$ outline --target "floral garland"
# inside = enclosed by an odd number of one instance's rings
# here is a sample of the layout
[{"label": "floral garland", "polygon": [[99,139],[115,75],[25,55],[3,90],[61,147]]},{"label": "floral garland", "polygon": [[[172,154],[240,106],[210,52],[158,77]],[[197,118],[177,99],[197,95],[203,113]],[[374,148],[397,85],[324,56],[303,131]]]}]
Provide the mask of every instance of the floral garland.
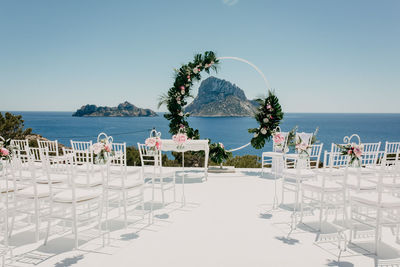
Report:
[{"label": "floral garland", "polygon": [[268,96],[264,99],[259,99],[255,100],[260,104],[258,111],[255,115],[255,118],[259,124],[259,128],[254,128],[248,129],[248,132],[254,134],[251,140],[251,145],[257,149],[261,149],[265,144],[266,140],[270,140],[274,133],[276,128],[279,126],[280,122],[283,118],[284,113],[282,111],[281,105],[279,104],[279,100],[272,91],[268,91]]},{"label": "floral garland", "polygon": [[184,106],[187,105],[187,99],[191,96],[190,91],[194,81],[199,81],[201,78],[201,71],[204,71],[209,74],[211,69],[217,72],[217,66],[219,62],[214,52],[208,51],[203,54],[196,54],[193,61],[181,66],[179,70],[175,70],[175,81],[173,85],[169,90],[167,94],[160,97],[159,106],[166,105],[169,112],[163,116],[170,121],[169,128],[170,128],[169,132],[172,134],[177,134],[182,124],[185,127],[187,136],[193,139],[199,139],[199,131],[190,127],[186,118],[191,114],[185,113]]}]

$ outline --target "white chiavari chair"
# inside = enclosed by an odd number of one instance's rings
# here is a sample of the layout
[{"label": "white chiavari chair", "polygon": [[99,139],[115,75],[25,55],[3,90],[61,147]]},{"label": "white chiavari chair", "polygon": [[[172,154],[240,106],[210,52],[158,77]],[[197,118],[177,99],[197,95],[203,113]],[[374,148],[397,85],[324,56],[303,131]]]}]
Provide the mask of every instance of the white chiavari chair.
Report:
[{"label": "white chiavari chair", "polygon": [[[46,235],[44,245],[47,245],[48,240],[51,230],[51,221],[58,220],[69,222],[74,236],[74,247],[76,250],[79,246],[79,228],[85,226],[85,228],[94,223],[97,223],[98,237],[103,237],[103,246],[104,244],[104,237],[102,229],[102,222],[108,218],[103,219],[103,209],[105,193],[105,188],[88,186],[86,187],[76,185],[75,181],[79,173],[91,171],[86,168],[78,170],[79,165],[79,160],[76,159],[76,155],[81,151],[73,151],[73,157],[65,157],[69,179],[68,178],[69,183],[67,187],[56,183],[50,183],[51,187],[50,204],[50,212],[47,218],[48,221]],[[108,171],[107,163],[105,166],[102,166],[101,174],[103,187],[107,187]],[[66,153],[72,152],[67,150]]]},{"label": "white chiavari chair", "polygon": [[141,160],[141,171],[142,177],[146,183],[150,183],[152,190],[152,206],[155,198],[155,190],[160,190],[162,198],[162,205],[165,206],[165,192],[171,190],[173,191],[173,202],[177,201],[176,200],[175,171],[166,171],[164,166],[162,168],[162,155],[160,150],[155,150],[146,146],[147,145],[138,143],[138,147]]},{"label": "white chiavari chair", "polygon": [[[144,202],[144,180],[142,179],[140,169],[130,170],[128,172],[126,153],[126,143],[112,143],[112,149],[114,154],[110,159],[110,176],[108,185],[109,195],[108,205],[112,204],[112,202],[117,202],[118,206],[118,212],[120,215],[120,209],[122,205],[125,228],[128,224],[128,214],[130,216],[141,217],[143,220],[145,215]],[[140,210],[136,209],[140,206]],[[149,214],[149,221],[150,219],[150,212]],[[116,195],[116,198],[113,196]]]}]

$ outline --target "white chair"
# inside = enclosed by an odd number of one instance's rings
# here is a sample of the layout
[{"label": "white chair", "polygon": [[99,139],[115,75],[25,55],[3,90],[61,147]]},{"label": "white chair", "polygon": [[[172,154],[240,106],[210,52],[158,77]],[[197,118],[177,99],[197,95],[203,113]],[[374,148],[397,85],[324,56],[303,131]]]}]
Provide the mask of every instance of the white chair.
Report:
[{"label": "white chair", "polygon": [[1,185],[0,200],[0,220],[1,222],[0,227],[1,231],[0,235],[1,235],[3,239],[3,243],[0,249],[0,253],[2,257],[2,266],[5,266],[5,262],[8,255],[11,260],[13,257],[13,252],[9,244],[9,222],[10,212],[12,212],[10,204],[12,200],[13,183],[9,181],[9,177],[7,169],[9,168],[9,164],[7,161],[3,161],[0,170],[0,181]]},{"label": "white chair", "polygon": [[[126,143],[112,143],[112,149],[115,155],[110,158],[110,175],[108,185],[108,189],[110,193],[108,199],[108,207],[113,202],[117,202],[119,212],[122,205],[123,209],[123,213],[125,226],[126,228],[128,224],[128,215],[131,214],[135,216],[138,212],[137,207],[141,206],[140,213],[141,217],[143,220],[145,215],[144,204],[144,181],[141,176],[140,170],[127,170],[126,153]],[[113,193],[116,193],[116,198],[113,198]],[[150,220],[150,212],[149,214],[149,222]]]},{"label": "white chair", "polygon": [[[319,226],[317,230],[321,232],[322,224],[322,219],[324,211],[326,215],[325,220],[328,218],[328,210],[331,209],[335,210],[335,221],[337,218],[337,212],[340,208],[343,212],[343,220],[347,222],[346,203],[346,192],[344,187],[345,173],[343,172],[338,172],[337,166],[341,165],[344,162],[348,162],[347,157],[342,155],[338,152],[329,152],[325,151],[324,156],[324,165],[322,169],[317,171],[318,175],[314,179],[303,181],[301,189],[302,193],[301,202],[301,216],[300,221],[303,221],[303,214],[304,207],[309,206],[314,209],[319,209]],[[341,181],[341,183],[337,183],[337,181]]]},{"label": "white chair", "polygon": [[304,168],[309,168],[310,166],[310,162],[311,146],[314,133],[296,132],[295,139],[295,143],[296,145],[301,143],[305,144],[308,148],[305,153],[301,153],[296,147],[295,152],[296,153],[286,153],[284,158],[286,166],[290,166],[295,164],[297,167]]},{"label": "white chair", "polygon": [[53,164],[61,163],[63,159],[60,156],[58,142],[57,140],[52,141],[48,140],[43,140],[37,139],[37,141],[39,149],[47,149],[50,162]]},{"label": "white chair", "polygon": [[382,159],[382,164],[383,166],[387,166],[394,165],[395,162],[399,160],[400,148],[400,142],[387,142],[386,140],[385,146],[385,150]]},{"label": "white chair", "polygon": [[[48,183],[51,185],[50,204],[50,212],[48,216],[46,216],[48,221],[45,242],[44,240],[44,245],[46,245],[50,234],[52,220],[58,220],[70,222],[75,241],[74,244],[74,248],[77,249],[79,245],[79,227],[86,226],[91,223],[96,222],[100,238],[102,234],[103,205],[104,201],[104,188],[83,187],[78,187],[75,183],[78,171],[78,167],[76,159],[71,159],[71,157],[67,157],[66,160],[67,168],[70,182],[67,188],[55,183]],[[100,174],[103,179],[102,185],[107,186],[108,172],[106,166],[103,166],[104,173]],[[88,169],[82,169],[85,171],[91,171]],[[49,161],[47,159],[47,166]],[[103,246],[104,244],[104,237],[103,239]]]},{"label": "white chair", "polygon": [[141,169],[142,177],[144,181],[151,184],[152,190],[152,206],[154,202],[155,190],[160,190],[162,198],[162,205],[165,206],[165,197],[164,192],[171,190],[173,191],[173,202],[177,201],[176,200],[175,171],[166,171],[164,167],[162,167],[162,155],[160,150],[155,150],[154,148],[150,148],[143,144],[138,143],[138,147],[140,155],[142,168]]},{"label": "white chair", "polygon": [[[381,232],[382,227],[386,226],[391,227],[399,227],[400,223],[400,198],[393,196],[392,191],[393,188],[389,185],[384,183],[385,177],[388,173],[388,172],[379,169],[375,171],[375,176],[377,180],[377,190],[372,192],[364,193],[366,192],[351,195],[351,200],[350,204],[351,208],[351,219],[353,224],[357,224],[365,225],[374,229],[375,231],[373,253],[378,256],[379,250],[379,243],[382,237]],[[356,225],[351,228],[350,238],[355,238],[357,229]],[[397,236],[398,238],[398,231]]]},{"label": "white chair", "polygon": [[74,182],[77,187],[93,187],[100,186],[103,182],[102,178],[99,174],[99,170],[98,166],[94,165],[94,157],[92,147],[92,141],[72,141],[71,139],[71,144],[74,155],[74,162],[76,165],[76,176]]},{"label": "white chair", "polygon": [[262,152],[262,169],[261,176],[264,176],[264,168],[271,167],[271,171],[274,175],[274,195],[272,207],[274,209],[278,206],[277,187],[277,183],[278,175],[281,175],[284,167],[284,155],[288,149],[288,138],[289,132],[281,132],[279,127],[277,127],[275,134],[277,134],[284,138],[283,142],[277,142],[274,137],[272,138],[273,142],[273,152]]},{"label": "white chair", "polygon": [[319,144],[312,144],[311,146],[309,158],[309,164],[311,169],[318,169],[321,161],[320,161],[323,148],[323,143]]},{"label": "white chair", "polygon": [[21,159],[22,163],[24,163],[28,160],[29,150],[29,141],[25,139],[26,140],[19,140],[13,139],[12,141],[11,139],[10,145],[15,149],[16,155],[17,157]]},{"label": "white chair", "polygon": [[[27,214],[29,221],[32,216],[34,218],[35,232],[35,241],[39,241],[39,234],[42,216],[48,209],[48,201],[50,194],[50,186],[51,182],[44,184],[38,184],[39,180],[45,180],[50,181],[48,174],[43,166],[38,168],[35,164],[35,154],[36,156],[35,148],[29,148],[28,156],[26,164],[27,167],[27,171],[21,171],[22,159],[18,158],[13,160],[11,166],[11,173],[13,177],[14,206],[13,211],[17,214]],[[10,229],[10,236],[13,229],[14,223],[13,219]],[[40,154],[41,158],[45,157],[45,154]]]},{"label": "white chair", "polygon": [[363,150],[361,160],[361,166],[365,167],[368,166],[368,167],[375,166],[378,164],[378,158],[381,142],[376,142],[378,143],[363,143]]}]

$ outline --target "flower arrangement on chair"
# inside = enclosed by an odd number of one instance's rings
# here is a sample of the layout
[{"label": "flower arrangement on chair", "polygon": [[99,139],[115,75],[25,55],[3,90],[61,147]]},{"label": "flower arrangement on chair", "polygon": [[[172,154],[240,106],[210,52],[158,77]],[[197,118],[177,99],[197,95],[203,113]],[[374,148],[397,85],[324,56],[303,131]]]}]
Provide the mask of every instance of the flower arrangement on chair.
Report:
[{"label": "flower arrangement on chair", "polygon": [[298,137],[298,139],[296,143],[295,148],[297,152],[300,157],[308,157],[309,155],[309,151],[311,147],[310,145],[302,140],[301,137]]},{"label": "flower arrangement on chair", "polygon": [[[105,164],[108,160],[110,157],[115,155],[115,151],[113,151],[112,146],[112,137],[109,137],[103,133],[102,133],[100,134],[99,134],[97,143],[93,144],[92,149],[92,150],[95,155],[95,163],[101,164]],[[101,135],[105,135],[105,138],[101,139],[100,138]]]},{"label": "flower arrangement on chair", "polygon": [[275,147],[276,152],[281,152],[286,153],[288,150],[288,148],[285,142],[285,138],[280,131],[276,131],[272,133],[273,140]]},{"label": "flower arrangement on chair", "polygon": [[209,145],[210,148],[209,153],[210,160],[215,163],[220,165],[221,170],[223,162],[232,157],[232,153],[228,151],[227,151],[222,143],[214,143]]},{"label": "flower arrangement on chair", "polygon": [[156,131],[154,127],[150,133],[150,137],[145,140],[145,144],[155,155],[157,151],[161,149],[162,142],[161,139],[161,133]]},{"label": "flower arrangement on chair", "polygon": [[341,150],[341,155],[345,155],[349,156],[349,163],[352,165],[360,165],[361,158],[363,151],[363,146],[362,144],[350,143],[352,144],[347,144],[343,145],[337,144],[337,145]]},{"label": "flower arrangement on chair", "polygon": [[6,140],[2,137],[0,136],[0,171],[2,168],[2,163],[1,161],[10,161],[12,158],[14,152],[14,148],[10,145],[11,141],[11,139]]}]

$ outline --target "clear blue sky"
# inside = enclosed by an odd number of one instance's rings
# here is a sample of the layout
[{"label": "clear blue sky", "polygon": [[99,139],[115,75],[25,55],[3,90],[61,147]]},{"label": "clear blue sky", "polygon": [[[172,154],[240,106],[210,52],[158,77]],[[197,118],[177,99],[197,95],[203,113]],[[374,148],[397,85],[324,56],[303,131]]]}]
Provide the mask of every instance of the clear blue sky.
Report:
[{"label": "clear blue sky", "polygon": [[[190,60],[196,52],[212,50],[219,56],[235,56],[244,58],[256,64],[265,74],[279,97],[286,112],[400,112],[400,0],[315,0],[311,1],[295,0],[213,0],[191,1],[75,0],[0,0],[0,110],[37,110],[72,111],[87,103],[112,106],[127,100],[140,107],[157,108],[157,99],[160,94],[167,91],[173,82],[173,69]],[[250,67],[243,63],[225,60],[217,77],[227,79],[243,88],[249,98],[264,94],[266,90],[261,77]]]}]

